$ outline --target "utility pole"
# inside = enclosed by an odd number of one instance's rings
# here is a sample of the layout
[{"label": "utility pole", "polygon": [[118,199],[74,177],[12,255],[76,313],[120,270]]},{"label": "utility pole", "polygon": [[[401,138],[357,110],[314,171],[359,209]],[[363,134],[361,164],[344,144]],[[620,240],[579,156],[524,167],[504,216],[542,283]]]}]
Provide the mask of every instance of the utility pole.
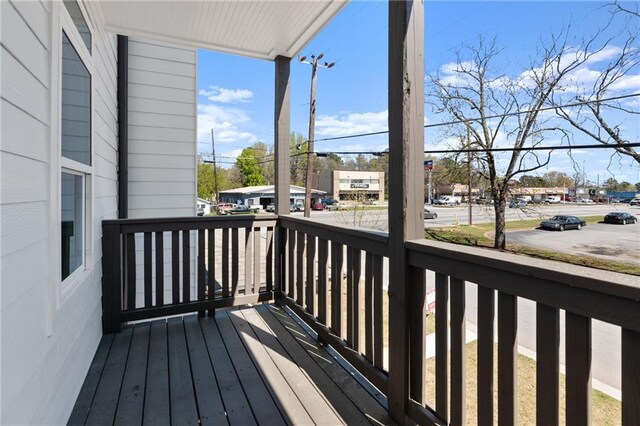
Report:
[{"label": "utility pole", "polygon": [[313,164],[312,159],[314,151],[314,135],[315,125],[316,95],[317,73],[318,67],[329,68],[333,67],[335,63],[324,62],[324,64],[320,64],[318,61],[322,59],[324,55],[322,53],[316,57],[315,55],[311,55],[311,61],[307,61],[305,56],[299,56],[298,61],[312,66],[310,105],[309,130],[307,160],[307,168],[305,184],[304,217],[310,217],[311,203],[311,190],[313,171]]}]

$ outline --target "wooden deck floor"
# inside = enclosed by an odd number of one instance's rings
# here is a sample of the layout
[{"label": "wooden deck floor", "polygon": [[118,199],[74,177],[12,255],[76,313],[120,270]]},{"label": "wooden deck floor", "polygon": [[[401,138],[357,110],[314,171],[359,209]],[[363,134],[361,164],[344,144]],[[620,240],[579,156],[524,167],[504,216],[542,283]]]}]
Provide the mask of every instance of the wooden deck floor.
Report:
[{"label": "wooden deck floor", "polygon": [[68,424],[108,425],[164,425],[229,424],[236,425],[387,424],[392,423],[385,408],[359,383],[285,311],[273,305],[259,305],[254,307],[216,312],[215,317],[199,318],[195,315],[140,324],[124,329],[121,333],[103,336]]}]

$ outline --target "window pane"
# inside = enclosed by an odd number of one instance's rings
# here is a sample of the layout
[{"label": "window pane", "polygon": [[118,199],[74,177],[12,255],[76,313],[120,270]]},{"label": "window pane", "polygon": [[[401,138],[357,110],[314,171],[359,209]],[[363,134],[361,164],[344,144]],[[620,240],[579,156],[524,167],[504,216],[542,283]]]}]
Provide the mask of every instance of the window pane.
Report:
[{"label": "window pane", "polygon": [[76,27],[83,41],[90,53],[91,53],[91,34],[88,27],[80,8],[75,0],[64,0],[64,4]]},{"label": "window pane", "polygon": [[62,172],[61,185],[61,226],[62,248],[61,254],[62,264],[62,281],[66,278],[83,264],[84,257],[83,252],[83,201],[84,197],[83,188],[83,177],[81,176]]},{"label": "window pane", "polygon": [[62,128],[62,156],[91,166],[90,153],[91,149],[90,132],[91,134],[90,91],[91,87],[90,74],[67,37],[63,32],[62,79],[62,101],[61,110],[62,118],[61,122]]}]

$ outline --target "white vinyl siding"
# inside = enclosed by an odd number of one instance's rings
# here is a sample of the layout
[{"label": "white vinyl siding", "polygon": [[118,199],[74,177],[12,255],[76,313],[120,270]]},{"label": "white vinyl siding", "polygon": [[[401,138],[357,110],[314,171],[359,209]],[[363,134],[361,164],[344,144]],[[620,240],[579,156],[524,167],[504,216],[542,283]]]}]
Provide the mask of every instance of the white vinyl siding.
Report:
[{"label": "white vinyl siding", "polygon": [[101,336],[101,219],[116,218],[117,103],[116,37],[102,30],[102,18],[99,3],[84,3],[93,27],[93,111],[92,126],[94,194],[91,215],[86,232],[93,234],[89,269],[90,273],[62,300],[56,289],[60,287],[59,261],[54,252],[59,245],[59,217],[52,219],[52,211],[60,215],[58,194],[53,192],[51,180],[60,170],[54,147],[59,151],[59,141],[54,132],[56,112],[51,106],[60,103],[59,86],[53,79],[61,60],[61,34],[58,26],[61,3],[30,1],[1,1],[2,29],[1,35],[2,75],[0,170],[1,270],[1,318],[2,364],[1,424],[62,424],[66,423]]},{"label": "white vinyl siding", "polygon": [[197,124],[196,49],[183,47],[173,44],[130,38],[129,45],[129,218],[180,216],[194,216],[196,192],[196,128]]}]

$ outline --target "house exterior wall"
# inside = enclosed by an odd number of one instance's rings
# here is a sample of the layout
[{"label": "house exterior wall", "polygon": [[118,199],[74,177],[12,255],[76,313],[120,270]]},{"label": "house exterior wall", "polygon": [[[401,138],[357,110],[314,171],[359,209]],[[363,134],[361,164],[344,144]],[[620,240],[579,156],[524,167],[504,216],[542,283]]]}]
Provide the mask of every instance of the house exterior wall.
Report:
[{"label": "house exterior wall", "polygon": [[[129,175],[128,192],[129,218],[196,216],[197,178],[196,153],[197,105],[196,71],[197,67],[197,49],[160,41],[129,37],[128,75],[129,79],[128,92]],[[136,305],[141,308],[144,304],[144,286],[143,235],[136,235],[137,290]],[[195,262],[195,248],[198,234],[194,231],[190,234],[191,243],[191,298],[196,297],[195,276],[197,270]],[[165,280],[170,281],[172,274],[170,233],[164,233]],[[172,301],[171,288],[166,286],[164,301]],[[155,258],[151,267],[155,270]]]},{"label": "house exterior wall", "polygon": [[0,254],[2,266],[0,274],[1,324],[1,424],[63,424],[67,421],[101,336],[101,220],[116,218],[117,136],[116,36],[103,32],[103,21],[98,3],[90,1],[83,5],[92,33],[92,173],[88,183],[86,267],[72,286],[62,288],[60,276],[60,128],[59,124],[62,2],[42,2],[2,1],[1,6],[2,23],[1,40],[2,70],[0,216],[1,223]]},{"label": "house exterior wall", "polygon": [[196,176],[197,88],[196,84],[197,58],[196,49],[163,42],[133,38],[129,38],[129,199],[129,218],[192,216],[196,215]]}]

